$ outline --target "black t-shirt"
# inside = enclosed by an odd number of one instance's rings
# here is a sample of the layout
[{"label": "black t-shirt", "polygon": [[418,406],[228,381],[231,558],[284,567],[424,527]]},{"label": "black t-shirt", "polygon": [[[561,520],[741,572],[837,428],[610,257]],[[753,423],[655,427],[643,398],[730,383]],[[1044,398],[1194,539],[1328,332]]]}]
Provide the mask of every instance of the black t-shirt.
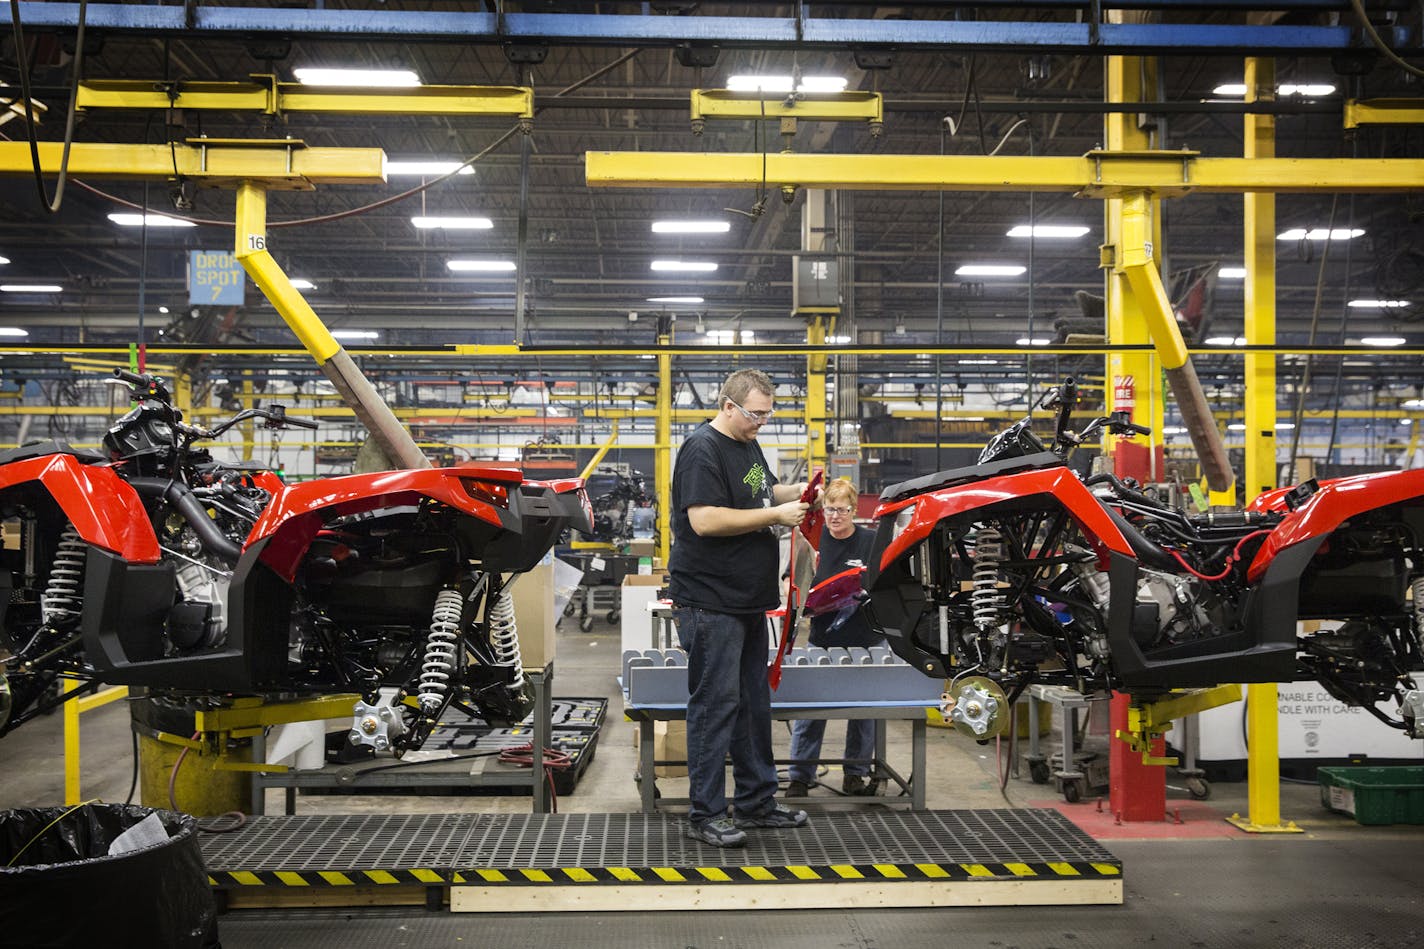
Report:
[{"label": "black t-shirt", "polygon": [[687,511],[691,506],[704,505],[740,509],[754,509],[772,506],[772,486],[777,483],[758,444],[729,438],[705,422],[692,432],[679,449],[672,478],[671,499],[672,546],[669,567],[669,594],[674,603],[728,613],[758,613],[778,608],[780,601],[778,574],[780,547],[770,527],[735,536],[702,537],[692,529]]},{"label": "black t-shirt", "polygon": [[[813,585],[850,568],[869,565],[875,534],[865,527],[855,526],[853,534],[843,539],[835,539],[828,528],[823,528],[820,539],[818,565],[813,580]],[[836,628],[831,628],[839,618],[836,614],[821,614],[811,618],[810,641],[812,645],[822,647],[866,647],[883,644],[883,638],[870,627],[863,610],[857,609]]]}]

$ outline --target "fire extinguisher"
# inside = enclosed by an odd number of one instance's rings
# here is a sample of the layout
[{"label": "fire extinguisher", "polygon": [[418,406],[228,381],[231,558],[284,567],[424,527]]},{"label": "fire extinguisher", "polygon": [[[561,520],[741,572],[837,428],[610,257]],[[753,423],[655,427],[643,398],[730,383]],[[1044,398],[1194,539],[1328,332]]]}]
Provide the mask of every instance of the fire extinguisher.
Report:
[{"label": "fire extinguisher", "polygon": [[1113,398],[1113,411],[1132,413],[1135,408],[1135,381],[1133,375],[1120,375],[1114,377]]}]

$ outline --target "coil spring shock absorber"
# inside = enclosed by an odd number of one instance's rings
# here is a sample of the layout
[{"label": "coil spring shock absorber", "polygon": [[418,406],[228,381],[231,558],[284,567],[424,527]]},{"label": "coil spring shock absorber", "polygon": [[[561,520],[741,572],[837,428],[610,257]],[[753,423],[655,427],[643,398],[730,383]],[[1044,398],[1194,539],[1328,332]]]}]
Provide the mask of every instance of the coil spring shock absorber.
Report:
[{"label": "coil spring shock absorber", "polygon": [[418,699],[423,711],[433,713],[439,710],[448,689],[448,681],[456,661],[463,602],[460,593],[453,589],[444,589],[437,595],[433,612],[419,684]]},{"label": "coil spring shock absorber", "polygon": [[1424,653],[1424,578],[1419,578],[1412,585],[1412,590],[1416,644],[1422,653]]},{"label": "coil spring shock absorber", "polygon": [[53,628],[72,623],[80,615],[82,608],[82,588],[87,551],[86,546],[72,525],[67,525],[61,534],[54,557],[48,582],[40,600],[42,620],[46,626]]},{"label": "coil spring shock absorber", "polygon": [[495,597],[488,614],[490,642],[493,650],[500,664],[512,667],[513,671],[511,687],[518,690],[523,687],[522,663],[513,603],[509,593],[501,590]]},{"label": "coil spring shock absorber", "polygon": [[976,532],[971,599],[974,622],[983,631],[999,626],[1002,621],[1001,616],[1005,606],[1004,596],[998,586],[1000,565],[1004,558],[1001,532],[991,526],[983,526]]}]

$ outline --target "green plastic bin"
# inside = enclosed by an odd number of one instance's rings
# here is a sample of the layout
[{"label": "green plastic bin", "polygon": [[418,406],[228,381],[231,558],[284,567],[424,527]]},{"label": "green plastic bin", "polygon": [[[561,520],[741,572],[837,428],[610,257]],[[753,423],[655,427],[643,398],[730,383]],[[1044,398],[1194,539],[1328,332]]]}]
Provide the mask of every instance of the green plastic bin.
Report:
[{"label": "green plastic bin", "polygon": [[1414,766],[1382,767],[1322,767],[1317,769],[1322,805],[1331,810],[1351,815],[1361,825],[1424,824],[1424,767]]}]

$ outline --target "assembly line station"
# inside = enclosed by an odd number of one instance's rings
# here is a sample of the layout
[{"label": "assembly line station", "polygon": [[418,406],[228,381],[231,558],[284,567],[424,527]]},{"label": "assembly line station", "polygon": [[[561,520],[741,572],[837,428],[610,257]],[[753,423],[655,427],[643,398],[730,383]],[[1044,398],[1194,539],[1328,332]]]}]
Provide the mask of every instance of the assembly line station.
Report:
[{"label": "assembly line station", "polygon": [[[757,834],[745,850],[716,851],[681,834],[687,785],[677,743],[686,667],[656,598],[671,546],[669,487],[680,441],[716,410],[718,384],[733,368],[760,367],[776,380],[776,413],[758,439],[784,482],[820,469],[858,484],[864,524],[886,486],[972,463],[988,438],[1025,414],[1039,391],[1068,377],[1154,434],[1088,446],[1142,484],[1177,484],[1227,508],[1304,479],[1419,467],[1424,400],[1424,98],[1424,24],[1418,4],[1327,0],[1217,6],[1141,0],[958,8],[936,3],[18,3],[0,57],[0,453],[53,437],[92,451],[130,402],[107,378],[116,367],[163,376],[188,421],[206,424],[276,401],[317,428],[271,432],[247,420],[211,448],[219,462],[253,461],[294,483],[384,468],[513,465],[538,478],[644,479],[653,523],[592,539],[573,534],[514,591],[534,709],[507,742],[577,749],[564,785],[468,736],[492,757],[473,763],[425,748],[401,760],[262,764],[284,728],[311,720],[345,732],[356,696],[211,698],[190,708],[193,734],[142,713],[143,692],[110,685],[0,737],[0,810],[125,800],[209,818],[242,810],[241,827],[200,837],[223,945],[550,945],[919,945],[949,938],[976,944],[1415,945],[1424,921],[1410,872],[1421,828],[1364,826],[1321,802],[1319,764],[1424,764],[1423,748],[1301,684],[1226,684],[1120,708],[1047,688],[1024,695],[1013,735],[981,742],[949,726],[936,707],[942,684],[891,656],[799,651],[773,704],[779,760],[792,717],[828,717],[826,780],[808,796],[809,828]],[[839,719],[877,719],[878,797],[839,795]],[[318,86],[311,68],[369,70]],[[560,562],[584,571],[574,588],[556,581]]]}]

